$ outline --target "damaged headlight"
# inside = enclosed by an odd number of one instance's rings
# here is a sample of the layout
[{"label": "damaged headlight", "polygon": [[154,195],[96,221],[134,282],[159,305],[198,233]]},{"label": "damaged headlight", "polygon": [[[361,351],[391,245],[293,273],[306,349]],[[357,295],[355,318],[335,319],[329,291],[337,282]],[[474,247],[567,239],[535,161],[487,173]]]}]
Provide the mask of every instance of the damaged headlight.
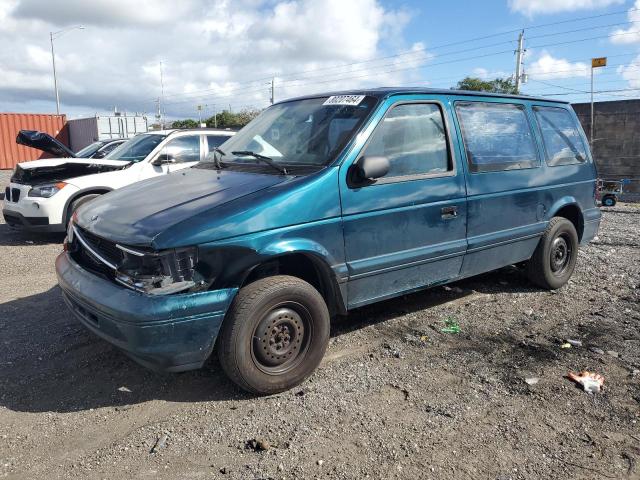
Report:
[{"label": "damaged headlight", "polygon": [[65,182],[58,182],[54,184],[50,184],[35,186],[30,189],[28,193],[28,197],[33,197],[50,198],[67,185]]},{"label": "damaged headlight", "polygon": [[115,274],[115,280],[128,287],[145,293],[157,295],[165,295],[189,290],[193,291],[206,287],[204,277],[195,269],[198,262],[198,252],[196,247],[174,249],[157,252],[142,251],[119,245],[115,246],[124,253],[124,260],[119,265]]}]

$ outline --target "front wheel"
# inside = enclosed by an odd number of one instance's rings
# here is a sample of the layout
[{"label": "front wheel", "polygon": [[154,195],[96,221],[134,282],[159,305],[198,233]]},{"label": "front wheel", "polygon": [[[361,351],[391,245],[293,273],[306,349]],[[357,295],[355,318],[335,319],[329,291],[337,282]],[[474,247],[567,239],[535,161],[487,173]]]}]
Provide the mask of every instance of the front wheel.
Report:
[{"label": "front wheel", "polygon": [[273,394],[287,390],[303,382],[316,368],[322,359],[329,340],[330,318],[326,304],[318,291],[308,283],[295,277],[279,275],[258,280],[242,288],[234,300],[222,326],[218,341],[218,356],[223,369],[231,380],[247,391],[258,394]]},{"label": "front wheel", "polygon": [[527,264],[527,275],[534,284],[546,289],[558,289],[568,281],[574,270],[578,252],[578,235],[572,222],[562,217],[553,217],[549,223],[533,255]]}]

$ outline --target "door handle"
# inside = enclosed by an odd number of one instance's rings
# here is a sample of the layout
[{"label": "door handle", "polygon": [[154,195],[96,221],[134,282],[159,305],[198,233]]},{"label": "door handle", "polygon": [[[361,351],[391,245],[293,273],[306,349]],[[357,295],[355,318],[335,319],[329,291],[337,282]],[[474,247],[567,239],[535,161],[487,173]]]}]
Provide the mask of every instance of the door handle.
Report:
[{"label": "door handle", "polygon": [[456,218],[458,214],[457,210],[457,206],[446,206],[448,207],[443,207],[441,210],[441,218],[444,219],[451,219]]}]

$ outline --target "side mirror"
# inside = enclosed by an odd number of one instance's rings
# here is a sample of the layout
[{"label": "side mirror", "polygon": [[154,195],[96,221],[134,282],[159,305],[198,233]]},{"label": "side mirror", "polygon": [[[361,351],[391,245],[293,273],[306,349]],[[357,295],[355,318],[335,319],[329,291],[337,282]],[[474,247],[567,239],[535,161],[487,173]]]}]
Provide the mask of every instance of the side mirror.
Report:
[{"label": "side mirror", "polygon": [[382,156],[362,156],[353,166],[352,181],[357,184],[366,183],[371,182],[386,175],[390,169],[389,158]]},{"label": "side mirror", "polygon": [[161,153],[150,163],[154,166],[159,166],[167,164],[176,163],[176,161],[175,157],[171,154],[165,153]]}]

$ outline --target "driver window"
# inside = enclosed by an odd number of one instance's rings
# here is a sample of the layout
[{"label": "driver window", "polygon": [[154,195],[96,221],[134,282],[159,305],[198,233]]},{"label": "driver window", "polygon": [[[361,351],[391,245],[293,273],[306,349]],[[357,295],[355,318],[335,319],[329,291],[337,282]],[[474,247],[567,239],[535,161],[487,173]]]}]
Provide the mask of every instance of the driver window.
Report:
[{"label": "driver window", "polygon": [[390,169],[385,178],[444,173],[452,170],[452,162],[450,161],[444,122],[441,110],[437,104],[423,103],[415,104],[402,104],[392,108],[376,128],[366,150],[366,156],[383,156],[389,159]]},{"label": "driver window", "polygon": [[165,154],[172,158],[175,163],[196,162],[200,161],[200,135],[193,135],[191,136],[184,136],[176,138],[167,143],[160,153]]}]

